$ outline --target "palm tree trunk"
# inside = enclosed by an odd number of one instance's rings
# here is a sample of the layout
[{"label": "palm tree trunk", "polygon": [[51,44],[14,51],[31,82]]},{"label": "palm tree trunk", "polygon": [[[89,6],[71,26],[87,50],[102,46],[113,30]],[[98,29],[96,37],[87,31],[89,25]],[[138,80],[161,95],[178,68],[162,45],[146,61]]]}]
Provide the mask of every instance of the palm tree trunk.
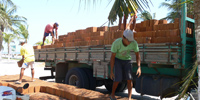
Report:
[{"label": "palm tree trunk", "polygon": [[200,8],[199,10],[200,6],[200,1],[198,0],[194,0],[194,7],[195,11],[194,9],[195,17],[195,31],[196,39],[196,43],[197,47],[196,45],[197,53],[198,70],[198,79],[199,77],[198,84],[198,100],[200,100]]},{"label": "palm tree trunk", "polygon": [[1,49],[2,51],[2,47],[3,43],[2,45],[3,40],[3,36],[2,32],[4,31],[4,27],[5,26],[1,25],[0,30],[0,62],[2,58]]},{"label": "palm tree trunk", "polygon": [[10,43],[8,43],[8,60],[10,60]]}]

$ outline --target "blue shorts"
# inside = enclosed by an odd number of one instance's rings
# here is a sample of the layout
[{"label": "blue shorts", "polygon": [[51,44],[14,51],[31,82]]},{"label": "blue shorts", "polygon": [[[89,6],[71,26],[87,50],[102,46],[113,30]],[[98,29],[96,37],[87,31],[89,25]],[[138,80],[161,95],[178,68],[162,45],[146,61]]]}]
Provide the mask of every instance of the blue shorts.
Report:
[{"label": "blue shorts", "polygon": [[[52,36],[51,33],[47,33],[45,31],[44,36],[45,37],[49,36],[49,34]],[[54,36],[54,32],[53,30],[53,34]]]},{"label": "blue shorts", "polygon": [[114,69],[114,74],[115,76],[114,81],[117,82],[121,82],[123,80],[132,80],[133,79],[132,74],[132,67],[131,60],[121,60],[117,58],[115,58]]}]

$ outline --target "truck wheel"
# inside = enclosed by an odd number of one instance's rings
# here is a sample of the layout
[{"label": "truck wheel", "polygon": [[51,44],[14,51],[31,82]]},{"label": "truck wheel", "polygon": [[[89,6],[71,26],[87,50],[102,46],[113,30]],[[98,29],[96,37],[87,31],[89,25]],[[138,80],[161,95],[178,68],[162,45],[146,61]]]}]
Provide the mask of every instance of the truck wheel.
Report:
[{"label": "truck wheel", "polygon": [[87,68],[83,68],[83,69],[86,73],[89,80],[89,89],[94,90],[96,89],[96,79],[97,78],[93,77],[93,71],[92,70]]},{"label": "truck wheel", "polygon": [[[109,79],[105,81],[105,85],[106,89],[110,92],[112,92],[113,81],[110,79]],[[122,83],[121,81],[118,85],[118,86],[115,92],[117,93],[118,92],[122,92],[126,89],[127,83]]]},{"label": "truck wheel", "polygon": [[89,89],[89,81],[87,76],[85,72],[80,68],[73,68],[69,70],[66,75],[65,80],[65,84],[74,85],[72,86],[77,86],[79,88],[84,88]]}]

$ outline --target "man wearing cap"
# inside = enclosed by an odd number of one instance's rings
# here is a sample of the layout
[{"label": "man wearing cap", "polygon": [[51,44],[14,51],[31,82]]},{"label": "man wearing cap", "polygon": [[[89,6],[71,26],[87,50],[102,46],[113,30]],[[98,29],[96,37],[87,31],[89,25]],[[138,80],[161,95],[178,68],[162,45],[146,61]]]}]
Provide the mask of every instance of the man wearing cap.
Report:
[{"label": "man wearing cap", "polygon": [[43,42],[42,47],[44,44],[44,42],[47,36],[49,36],[49,33],[52,37],[52,44],[54,44],[55,38],[54,39],[55,34],[54,33],[54,28],[56,32],[56,40],[57,38],[57,34],[58,36],[57,30],[59,25],[56,21],[55,23],[49,24],[46,25],[44,33]]},{"label": "man wearing cap", "polygon": [[111,69],[110,78],[114,81],[113,84],[111,96],[111,100],[116,100],[115,95],[115,91],[120,81],[121,82],[123,80],[127,80],[128,94],[128,96],[129,100],[131,100],[132,90],[133,85],[132,82],[133,77],[132,76],[132,68],[130,51],[132,50],[135,52],[137,64],[138,67],[136,75],[138,75],[138,77],[141,75],[140,60],[139,48],[137,42],[134,40],[133,35],[133,33],[136,31],[132,31],[128,29],[123,32],[123,37],[121,38],[116,39],[113,43],[111,49],[112,54],[111,57],[110,63]]},{"label": "man wearing cap", "polygon": [[34,63],[35,59],[34,54],[34,50],[32,46],[27,44],[26,44],[25,40],[20,40],[20,43],[19,43],[22,47],[21,46],[20,52],[22,56],[22,58],[24,61],[21,67],[20,77],[18,81],[14,82],[17,84],[21,84],[24,73],[24,70],[30,66],[31,67],[31,71],[32,77],[31,81],[34,81]]}]

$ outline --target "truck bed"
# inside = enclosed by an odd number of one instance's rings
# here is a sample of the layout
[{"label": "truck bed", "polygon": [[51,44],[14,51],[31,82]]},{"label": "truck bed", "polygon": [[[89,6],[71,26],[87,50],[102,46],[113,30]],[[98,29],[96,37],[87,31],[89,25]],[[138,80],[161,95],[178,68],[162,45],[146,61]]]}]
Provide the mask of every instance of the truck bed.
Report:
[{"label": "truck bed", "polygon": [[[35,49],[35,57],[36,61],[42,61],[47,62],[45,61],[57,62],[62,61],[60,62],[67,61],[74,61],[83,62],[89,64],[91,64],[97,61],[98,62],[107,62],[109,63],[111,55],[111,50],[110,52],[111,46],[112,45],[100,45],[98,46],[85,46],[73,47],[53,48]],[[181,46],[177,43],[171,44],[173,43],[147,43],[145,44],[138,44],[140,50],[141,62],[141,63],[146,64],[151,64],[149,65],[155,64],[174,65],[174,68],[178,68],[181,63]],[[131,54],[133,63],[136,62],[136,58],[134,53],[132,50]]]}]

